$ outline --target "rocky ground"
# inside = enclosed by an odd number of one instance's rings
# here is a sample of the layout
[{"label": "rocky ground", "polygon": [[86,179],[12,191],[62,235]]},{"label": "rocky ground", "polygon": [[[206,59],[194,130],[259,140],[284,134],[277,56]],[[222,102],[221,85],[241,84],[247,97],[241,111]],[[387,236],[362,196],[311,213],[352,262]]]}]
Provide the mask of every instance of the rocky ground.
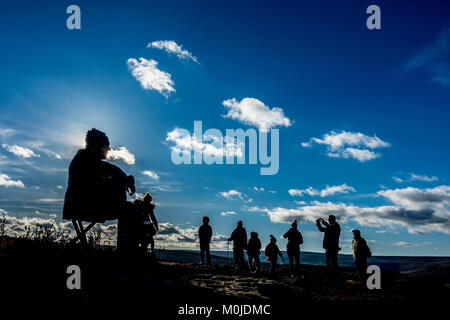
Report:
[{"label": "rocky ground", "polygon": [[[165,310],[167,318],[177,318],[177,311],[180,306],[191,305],[256,304],[270,304],[272,308],[272,315],[301,312],[308,308],[318,308],[323,311],[330,305],[334,308],[344,308],[367,307],[375,310],[385,306],[410,306],[418,302],[422,305],[429,303],[448,303],[450,296],[450,290],[440,283],[429,280],[420,280],[392,271],[382,271],[382,290],[369,290],[356,279],[353,268],[342,268],[339,276],[332,281],[328,278],[326,268],[321,266],[303,265],[300,276],[291,277],[287,266],[280,267],[278,274],[272,275],[267,269],[257,273],[251,273],[247,270],[237,270],[230,266],[204,266],[199,264],[168,261],[157,261],[149,256],[120,255],[110,250],[91,249],[87,250],[79,247],[62,247],[57,245],[28,242],[24,243],[17,242],[0,251],[1,284],[0,301],[13,302],[37,303],[41,306],[70,305],[99,305],[117,308],[131,305],[160,310]],[[79,265],[81,270],[82,286],[81,290],[68,290],[66,286],[68,265]]]}]

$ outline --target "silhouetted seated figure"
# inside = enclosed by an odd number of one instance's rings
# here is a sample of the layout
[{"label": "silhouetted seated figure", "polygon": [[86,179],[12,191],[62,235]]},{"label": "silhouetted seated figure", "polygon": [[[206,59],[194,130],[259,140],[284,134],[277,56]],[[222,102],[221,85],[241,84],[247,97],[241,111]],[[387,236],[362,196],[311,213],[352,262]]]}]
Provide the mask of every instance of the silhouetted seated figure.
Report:
[{"label": "silhouetted seated figure", "polygon": [[367,276],[367,258],[370,258],[372,255],[371,251],[367,244],[366,239],[362,238],[359,230],[352,230],[354,237],[352,244],[354,262],[359,276],[361,280],[365,283]]},{"label": "silhouetted seated figure", "polygon": [[287,252],[289,260],[290,265],[291,273],[294,274],[294,259],[296,267],[295,269],[298,273],[300,270],[300,245],[303,244],[303,239],[301,234],[297,228],[297,222],[296,220],[291,224],[291,228],[282,236],[288,239],[287,246]]},{"label": "silhouetted seated figure", "polygon": [[150,252],[154,255],[154,236],[159,229],[157,220],[154,212],[155,206],[152,202],[152,196],[147,192],[142,199],[138,199],[134,200],[133,205],[134,210],[133,210],[126,215],[120,215],[118,223],[118,249],[139,250],[142,252],[147,252],[148,245],[150,244]]},{"label": "silhouetted seated figure", "polygon": [[[261,242],[259,238],[258,237],[258,233],[254,232],[250,232],[250,238],[247,245],[247,249],[248,263],[250,271],[254,271],[258,271],[260,268],[260,258],[259,258],[261,247]],[[254,270],[253,265],[253,260],[255,263],[255,270]]]},{"label": "silhouetted seated figure", "polygon": [[231,237],[227,240],[229,241],[233,241],[233,252],[235,264],[235,266],[243,268],[245,264],[244,255],[244,250],[246,249],[247,245],[247,234],[245,228],[243,228],[243,224],[242,221],[238,221],[236,229],[232,232]]},{"label": "silhouetted seated figure", "polygon": [[109,141],[107,136],[102,132],[96,129],[92,129],[87,132],[85,140],[86,144],[85,150],[80,148],[70,164],[69,169],[68,187],[66,191],[63,212],[63,218],[68,220],[72,219],[78,234],[78,228],[82,228],[81,221],[85,221],[94,223],[117,219],[120,215],[129,210],[132,204],[126,201],[126,194],[127,190],[131,194],[135,193],[134,176],[127,176],[120,168],[105,161],[109,148]]},{"label": "silhouetted seated figure", "polygon": [[316,224],[318,228],[321,232],[324,232],[323,247],[325,249],[326,261],[328,269],[331,274],[335,274],[338,270],[338,253],[340,250],[339,244],[339,240],[341,229],[339,225],[336,221],[336,217],[334,215],[330,215],[328,219],[328,224],[324,219],[320,218],[316,220]]},{"label": "silhouetted seated figure", "polygon": [[279,256],[284,260],[281,252],[276,244],[277,240],[276,239],[273,235],[270,235],[270,243],[266,246],[264,251],[268,261],[271,262],[271,273],[273,273],[276,271],[278,256]]},{"label": "silhouetted seated figure", "polygon": [[203,223],[199,228],[198,233],[200,245],[200,253],[201,263],[203,264],[205,263],[204,258],[206,252],[206,258],[208,266],[209,265],[211,265],[210,246],[210,244],[212,236],[212,229],[210,225],[209,224],[210,219],[206,216],[205,215],[202,219],[202,223]]}]

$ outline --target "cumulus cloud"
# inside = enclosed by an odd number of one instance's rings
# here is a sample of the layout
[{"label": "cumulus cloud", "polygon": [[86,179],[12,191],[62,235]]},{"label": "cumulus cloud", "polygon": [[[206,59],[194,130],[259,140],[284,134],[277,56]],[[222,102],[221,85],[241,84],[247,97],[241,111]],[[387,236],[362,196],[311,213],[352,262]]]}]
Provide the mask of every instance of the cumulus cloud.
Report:
[{"label": "cumulus cloud", "polygon": [[220,159],[226,156],[241,158],[244,156],[243,149],[243,144],[235,139],[234,140],[225,138],[221,142],[219,137],[204,134],[201,139],[193,134],[192,135],[184,129],[175,128],[175,129],[167,133],[166,141],[170,141],[176,144],[170,148],[175,152],[181,154],[186,153],[190,155],[192,151],[208,156],[213,156]]},{"label": "cumulus cloud", "polygon": [[292,189],[288,190],[288,193],[292,196],[302,196],[306,194],[312,196],[317,196],[324,197],[340,193],[345,193],[354,192],[356,191],[353,187],[349,186],[344,183],[345,184],[334,186],[329,186],[327,185],[325,189],[319,190],[315,189],[311,186],[305,189]]},{"label": "cumulus cloud", "polygon": [[407,61],[405,68],[406,71],[412,71],[418,69],[424,69],[430,76],[430,80],[441,84],[445,86],[450,86],[450,66],[448,63],[450,56],[450,27],[446,26],[433,42],[421,50]]},{"label": "cumulus cloud", "polygon": [[132,74],[141,85],[142,88],[148,90],[154,90],[165,96],[167,98],[171,92],[175,92],[174,83],[169,73],[162,71],[157,68],[158,62],[152,59],[148,60],[144,58],[139,58],[139,62],[136,58],[129,58],[127,62],[129,68]]},{"label": "cumulus cloud", "polygon": [[108,152],[107,159],[112,160],[121,160],[130,165],[134,165],[135,163],[135,157],[126,147],[122,146],[116,149],[112,149]]},{"label": "cumulus cloud", "polygon": [[40,155],[35,153],[33,150],[23,147],[16,145],[12,145],[2,144],[2,147],[9,152],[21,157],[28,158],[35,157],[39,157]]},{"label": "cumulus cloud", "polygon": [[258,127],[261,131],[265,132],[269,131],[273,127],[283,126],[288,127],[292,125],[291,120],[284,116],[284,113],[282,109],[277,107],[271,108],[258,99],[252,98],[245,98],[238,102],[235,98],[234,98],[223,101],[222,105],[228,109],[228,113],[222,117],[237,120],[248,125]]},{"label": "cumulus cloud", "polygon": [[150,170],[146,170],[141,173],[157,181],[160,179],[160,176],[154,172]]},{"label": "cumulus cloud", "polygon": [[0,172],[0,186],[13,187],[11,186],[15,187],[24,188],[25,186],[22,181],[18,180],[14,180],[6,174]]},{"label": "cumulus cloud", "polygon": [[342,131],[340,132],[331,131],[331,132],[323,135],[322,139],[313,137],[307,142],[302,143],[302,147],[311,147],[314,143],[324,145],[327,147],[327,156],[335,158],[353,158],[361,162],[363,162],[377,158],[381,156],[381,153],[376,153],[373,149],[388,147],[390,147],[389,143],[382,140],[376,136],[370,136],[360,133]]},{"label": "cumulus cloud", "polygon": [[231,211],[222,211],[220,214],[220,215],[225,216],[231,215],[235,215],[238,214],[234,211],[230,210]]},{"label": "cumulus cloud", "polygon": [[166,51],[167,53],[171,54],[175,54],[178,58],[183,59],[190,60],[196,63],[198,63],[198,61],[196,57],[192,55],[192,53],[184,49],[183,50],[183,46],[178,44],[174,41],[166,40],[158,40],[160,41],[155,41],[148,44],[146,48],[155,48]]},{"label": "cumulus cloud", "polygon": [[291,222],[295,219],[304,222],[313,222],[320,217],[325,217],[332,214],[338,217],[340,221],[345,222],[349,220],[357,223],[362,226],[383,228],[388,227],[405,227],[410,233],[421,234],[432,232],[438,232],[450,234],[450,186],[438,186],[440,187],[426,189],[410,188],[387,190],[381,190],[377,194],[393,204],[374,207],[366,207],[344,204],[345,203],[322,202],[314,201],[307,205],[299,206],[295,208],[285,208],[281,207],[271,208],[250,207],[247,211],[260,212],[266,212],[269,216],[272,222],[285,223]]},{"label": "cumulus cloud", "polygon": [[253,187],[253,190],[258,191],[263,191],[266,190],[262,187],[258,188],[259,187]]}]

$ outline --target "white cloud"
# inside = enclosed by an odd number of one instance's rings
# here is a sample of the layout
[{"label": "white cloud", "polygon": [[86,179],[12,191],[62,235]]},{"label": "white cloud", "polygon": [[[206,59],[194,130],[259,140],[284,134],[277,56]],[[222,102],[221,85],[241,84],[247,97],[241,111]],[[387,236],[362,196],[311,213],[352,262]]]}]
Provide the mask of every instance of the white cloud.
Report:
[{"label": "white cloud", "polygon": [[141,173],[153,179],[158,181],[160,178],[160,176],[154,172],[150,170],[146,170]]},{"label": "white cloud", "polygon": [[289,194],[292,196],[302,196],[306,194],[310,195],[311,196],[315,196],[320,195],[318,196],[324,197],[332,195],[339,193],[343,193],[354,192],[356,191],[353,187],[349,186],[344,183],[345,184],[334,186],[329,186],[327,185],[325,189],[319,190],[315,189],[311,186],[306,189],[292,189],[288,190]]},{"label": "white cloud", "polygon": [[308,142],[302,142],[302,147],[311,147],[313,143],[325,145],[327,146],[327,154],[329,157],[340,158],[353,158],[361,162],[363,162],[377,158],[382,155],[371,150],[379,148],[390,147],[390,144],[382,140],[376,136],[368,136],[364,134],[344,131],[339,132],[331,131],[330,133],[324,134],[322,139],[312,137]]},{"label": "white cloud", "polygon": [[417,244],[405,242],[403,241],[398,241],[400,242],[393,243],[393,245],[398,246],[418,246]]},{"label": "white cloud", "polygon": [[[200,153],[207,156],[213,156],[218,158],[222,158],[227,155],[233,157],[241,158],[244,156],[242,143],[238,142],[237,140],[231,141],[225,137],[222,142],[218,141],[216,136],[203,135],[202,139],[200,139],[193,134],[191,135],[183,130],[185,129],[174,128],[175,129],[167,133],[166,141],[170,141],[176,144],[170,148],[177,153],[186,153],[190,154],[192,151]],[[214,143],[206,143],[203,141],[211,141]]]},{"label": "white cloud", "polygon": [[238,214],[234,211],[222,211],[220,214],[223,216],[234,215]]},{"label": "white cloud", "polygon": [[18,156],[26,158],[37,157],[41,156],[40,155],[35,153],[34,152],[33,150],[23,147],[16,145],[12,145],[2,144],[2,147],[9,152],[10,152]]},{"label": "white cloud", "polygon": [[24,188],[25,186],[22,181],[18,180],[12,180],[7,174],[1,173],[0,174],[0,186],[4,186],[8,187],[15,186],[15,187]]},{"label": "white cloud", "polygon": [[434,176],[428,177],[430,176],[422,175],[417,175],[413,173],[411,173],[410,176],[410,180],[413,181],[418,181],[431,182],[439,180],[438,177]]},{"label": "white cloud", "polygon": [[128,66],[131,71],[133,76],[138,80],[141,85],[143,89],[150,90],[155,90],[166,97],[168,97],[171,92],[175,92],[174,83],[169,73],[162,71],[157,68],[158,62],[152,59],[148,60],[144,58],[139,58],[139,61],[133,58],[129,58],[127,62]]},{"label": "white cloud", "polygon": [[182,45],[177,44],[175,41],[165,40],[159,40],[161,41],[156,41],[152,42],[147,45],[147,48],[155,48],[166,51],[167,53],[171,54],[175,54],[178,58],[183,59],[191,60],[196,63],[198,63],[198,61],[196,57],[192,55],[189,51],[185,50]]},{"label": "white cloud", "polygon": [[395,176],[392,176],[393,180],[398,183],[402,183],[403,181],[403,179]]},{"label": "white cloud", "polygon": [[111,149],[108,153],[107,159],[112,160],[121,160],[130,165],[134,165],[135,163],[135,157],[126,147],[122,146],[116,149]]},{"label": "white cloud", "polygon": [[238,198],[242,200],[243,200],[245,195],[243,195],[243,193],[236,190],[229,190],[231,191],[221,192],[220,191],[220,195],[225,198],[230,200],[233,199]]},{"label": "white cloud", "polygon": [[253,190],[258,191],[263,191],[266,190],[262,187],[258,188],[259,187],[253,187]]},{"label": "white cloud", "polygon": [[275,107],[271,109],[258,99],[252,98],[245,98],[240,101],[238,101],[234,98],[223,101],[222,105],[228,109],[228,113],[222,117],[237,120],[245,124],[257,127],[262,131],[265,132],[269,131],[272,127],[283,126],[288,127],[292,125],[291,120],[284,116],[283,109]]},{"label": "white cloud", "polygon": [[383,228],[390,227],[405,227],[410,233],[421,234],[432,232],[438,232],[450,234],[450,186],[438,186],[440,187],[425,189],[409,188],[390,190],[382,190],[376,193],[392,203],[392,205],[385,205],[374,207],[363,207],[341,203],[325,202],[314,201],[307,205],[291,208],[276,207],[271,209],[254,207],[249,208],[248,211],[258,212],[266,212],[269,216],[272,222],[285,223],[291,222],[295,219],[304,222],[313,222],[320,217],[325,217],[332,214],[338,217],[339,221],[344,222],[351,220],[362,226]]},{"label": "white cloud", "polygon": [[57,185],[56,188],[61,190],[62,188],[63,190],[63,186],[59,185]]},{"label": "white cloud", "polygon": [[4,215],[7,214],[7,211],[1,208],[0,209],[0,215]]},{"label": "white cloud", "polygon": [[434,176],[420,175],[413,173],[408,173],[410,174],[406,177],[401,178],[397,176],[393,176],[394,181],[398,183],[407,182],[417,181],[428,182],[432,182],[437,181],[440,179],[438,177]]}]

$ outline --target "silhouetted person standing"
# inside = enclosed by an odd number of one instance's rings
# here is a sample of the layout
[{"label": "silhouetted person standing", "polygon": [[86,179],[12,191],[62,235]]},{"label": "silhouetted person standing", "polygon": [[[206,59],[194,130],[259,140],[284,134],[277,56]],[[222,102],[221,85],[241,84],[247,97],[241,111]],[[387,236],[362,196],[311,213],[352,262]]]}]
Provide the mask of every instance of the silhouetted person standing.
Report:
[{"label": "silhouetted person standing", "polygon": [[270,241],[268,245],[265,248],[264,252],[266,256],[268,261],[271,262],[271,273],[273,273],[276,271],[278,256],[279,256],[283,259],[282,253],[281,252],[276,244],[277,240],[276,239],[273,235],[270,235]]},{"label": "silhouetted person standing", "polygon": [[296,267],[295,269],[298,273],[300,270],[300,245],[303,244],[303,239],[301,234],[297,228],[297,223],[296,219],[291,225],[291,228],[282,236],[288,239],[287,246],[287,252],[289,260],[292,275],[294,272],[294,259]]},{"label": "silhouetted person standing", "polygon": [[259,238],[258,237],[258,233],[254,232],[251,232],[247,247],[248,262],[250,270],[251,271],[253,271],[253,260],[255,263],[255,271],[256,271],[260,269],[260,258],[259,258],[261,247],[261,242]]},{"label": "silhouetted person standing", "polygon": [[210,244],[212,236],[212,229],[210,225],[209,224],[210,219],[206,216],[205,215],[202,219],[202,223],[203,223],[200,227],[198,231],[199,240],[200,242],[200,251],[201,263],[204,264],[204,256],[206,252],[207,265],[211,265],[210,246]]},{"label": "silhouetted person standing", "polygon": [[74,219],[83,221],[98,222],[116,219],[130,210],[132,204],[126,201],[127,197],[126,192],[128,191],[131,195],[135,192],[134,177],[126,175],[119,167],[104,161],[110,148],[109,140],[105,133],[96,129],[92,129],[87,132],[85,140],[86,144],[85,148],[78,151],[71,162],[69,168],[68,186],[66,191],[64,204],[63,215],[63,219]]},{"label": "silhouetted person standing", "polygon": [[233,252],[235,263],[235,265],[239,267],[243,267],[245,265],[244,254],[244,250],[246,249],[247,245],[247,234],[245,228],[243,228],[243,224],[242,221],[238,221],[236,229],[232,232],[231,237],[227,240],[229,241],[233,241]]},{"label": "silhouetted person standing", "polygon": [[338,253],[340,249],[339,244],[339,240],[341,229],[339,225],[336,221],[336,217],[334,215],[330,215],[328,219],[328,224],[324,219],[320,218],[316,220],[316,224],[319,230],[324,233],[323,244],[323,248],[325,249],[326,261],[330,273],[335,274],[338,270]]},{"label": "silhouetted person standing", "polygon": [[359,230],[352,230],[354,237],[352,244],[354,262],[359,276],[362,281],[365,282],[367,278],[367,258],[370,258],[372,255],[370,249],[367,244],[366,239],[362,238]]}]

